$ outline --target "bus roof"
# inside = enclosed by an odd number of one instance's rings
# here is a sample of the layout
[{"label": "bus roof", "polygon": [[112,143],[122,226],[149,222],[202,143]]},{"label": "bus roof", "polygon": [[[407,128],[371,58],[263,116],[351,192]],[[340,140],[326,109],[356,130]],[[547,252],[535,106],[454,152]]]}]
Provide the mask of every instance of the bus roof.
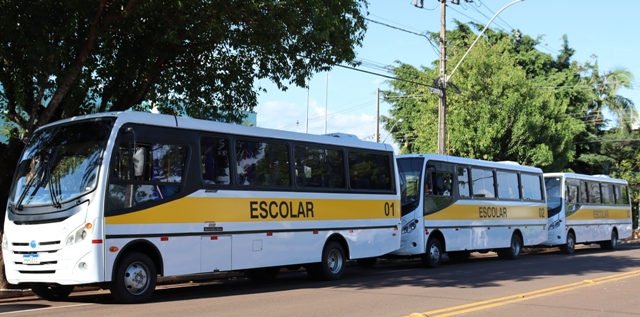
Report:
[{"label": "bus roof", "polygon": [[366,149],[388,151],[393,152],[393,147],[388,144],[360,140],[356,136],[343,133],[334,133],[323,135],[310,134],[249,126],[198,119],[169,115],[132,111],[124,112],[108,112],[79,116],[61,120],[44,125],[40,129],[49,127],[60,124],[64,124],[76,121],[106,117],[113,117],[117,118],[116,126],[121,126],[128,123],[134,123],[158,126],[171,127],[183,129],[189,129],[217,133],[231,134],[249,136],[256,136],[288,140],[296,140],[340,146],[346,146]]},{"label": "bus roof", "polygon": [[553,173],[544,173],[544,177],[563,177],[567,178],[584,180],[603,181],[611,182],[612,183],[627,184],[627,180],[621,179],[613,178],[607,175],[601,175],[603,174],[595,175],[580,174],[574,173],[555,172]]},{"label": "bus roof", "polygon": [[453,163],[474,165],[487,167],[494,168],[518,171],[530,172],[535,173],[542,173],[542,170],[540,168],[522,165],[515,162],[509,161],[495,162],[483,160],[459,157],[455,156],[444,155],[436,154],[405,154],[401,155],[398,155],[397,158],[418,157],[426,158],[428,160],[435,160]]}]

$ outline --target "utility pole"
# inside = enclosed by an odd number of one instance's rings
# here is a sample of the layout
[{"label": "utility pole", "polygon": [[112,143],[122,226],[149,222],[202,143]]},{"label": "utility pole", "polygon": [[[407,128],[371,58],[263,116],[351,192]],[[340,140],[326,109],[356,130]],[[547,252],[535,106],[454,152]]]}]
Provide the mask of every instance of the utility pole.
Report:
[{"label": "utility pole", "polygon": [[446,117],[446,87],[447,83],[446,70],[446,0],[438,0],[441,2],[440,11],[440,44],[440,73],[439,88],[438,131],[437,154],[445,154]]}]

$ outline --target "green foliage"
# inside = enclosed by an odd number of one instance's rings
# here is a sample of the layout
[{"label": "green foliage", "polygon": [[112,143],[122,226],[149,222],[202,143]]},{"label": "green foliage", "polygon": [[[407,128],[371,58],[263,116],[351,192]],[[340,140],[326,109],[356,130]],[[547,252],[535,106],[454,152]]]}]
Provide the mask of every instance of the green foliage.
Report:
[{"label": "green foliage", "polygon": [[[575,159],[575,137],[585,129],[583,122],[570,114],[587,107],[589,91],[582,87],[567,89],[553,89],[553,87],[572,85],[577,83],[575,66],[567,65],[566,60],[556,62],[548,55],[533,49],[537,42],[529,37],[516,38],[489,30],[486,40],[478,42],[449,81],[461,91],[457,95],[452,88],[447,90],[447,152],[452,155],[497,161],[508,160],[542,167],[546,170],[562,170],[567,163]],[[387,119],[387,124],[403,117],[402,127],[393,134],[396,140],[409,139],[408,150],[413,153],[434,153],[437,146],[438,96],[429,93],[429,87],[418,85],[414,82],[429,84],[439,76],[437,67],[418,70],[408,65],[401,64],[393,69],[399,80],[392,81],[393,91],[387,92],[384,97],[393,104],[391,111],[392,117]],[[458,29],[448,32],[450,64],[455,64],[476,37],[467,26],[458,23]],[[571,54],[571,49],[566,49],[565,54]]]},{"label": "green foliage", "polygon": [[354,48],[362,44],[365,28],[366,1],[292,0],[243,1],[213,0],[145,1],[105,0],[33,1],[5,0],[0,3],[0,74],[0,110],[25,130],[27,137],[36,127],[57,119],[87,113],[132,109],[146,110],[155,105],[162,113],[179,113],[201,118],[224,118],[241,122],[242,110],[250,110],[256,105],[256,96],[262,89],[253,85],[258,79],[269,79],[285,90],[288,85],[304,86],[306,81],[313,73],[330,69],[333,65],[345,62],[354,63]]}]

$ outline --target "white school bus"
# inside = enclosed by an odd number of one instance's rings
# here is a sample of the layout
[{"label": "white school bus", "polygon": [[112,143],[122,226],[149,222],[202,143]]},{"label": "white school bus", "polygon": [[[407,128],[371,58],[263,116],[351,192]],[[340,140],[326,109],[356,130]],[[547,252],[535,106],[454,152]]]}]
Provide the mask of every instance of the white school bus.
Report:
[{"label": "white school bus", "polygon": [[75,285],[104,284],[118,301],[128,303],[143,302],[151,297],[159,277],[176,276],[228,271],[242,271],[252,279],[272,279],[284,267],[304,267],[312,278],[332,280],[342,276],[348,259],[360,260],[364,263],[397,249],[400,244],[399,186],[392,146],[365,141],[346,134],[312,135],[147,113],[126,112],[97,114],[68,119],[47,125],[35,131],[28,142],[17,167],[7,207],[2,248],[9,283],[27,285],[41,298],[55,300],[67,297]]},{"label": "white school bus", "polygon": [[632,234],[632,216],[628,185],[625,180],[612,178],[602,175],[596,176],[568,173],[544,173],[546,190],[548,197],[548,239],[541,245],[546,246],[559,246],[563,252],[569,254],[573,253],[576,244],[583,244],[587,245],[597,243],[604,249],[613,250],[617,247],[618,239],[623,238],[629,238]]},{"label": "white school bus", "polygon": [[500,258],[515,259],[520,255],[523,247],[538,245],[547,239],[547,209],[544,192],[543,175],[541,169],[508,162],[495,162],[432,154],[397,155],[398,172],[401,184],[402,220],[401,247],[389,255],[407,257],[420,256],[425,267],[435,267],[440,266],[444,252],[452,260],[466,260],[472,252],[484,252],[495,251]]}]

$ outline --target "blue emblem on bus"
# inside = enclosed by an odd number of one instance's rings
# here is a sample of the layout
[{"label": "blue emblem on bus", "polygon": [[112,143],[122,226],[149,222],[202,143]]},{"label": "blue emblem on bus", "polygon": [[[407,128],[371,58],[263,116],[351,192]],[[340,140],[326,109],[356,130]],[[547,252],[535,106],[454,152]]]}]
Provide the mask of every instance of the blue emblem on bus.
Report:
[{"label": "blue emblem on bus", "polygon": [[36,248],[37,244],[35,240],[32,240],[30,243],[30,247],[32,248]]}]

